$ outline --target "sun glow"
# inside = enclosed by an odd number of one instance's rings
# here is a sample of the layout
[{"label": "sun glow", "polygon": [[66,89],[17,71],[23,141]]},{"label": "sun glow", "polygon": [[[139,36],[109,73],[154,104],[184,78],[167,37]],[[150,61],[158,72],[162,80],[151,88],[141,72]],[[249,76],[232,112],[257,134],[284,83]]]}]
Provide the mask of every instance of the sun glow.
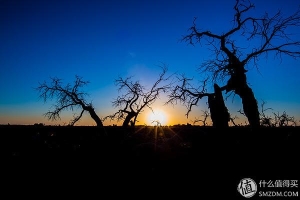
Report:
[{"label": "sun glow", "polygon": [[149,124],[154,125],[167,125],[167,115],[161,110],[156,109],[156,110],[151,111],[148,116],[148,119],[147,120]]}]

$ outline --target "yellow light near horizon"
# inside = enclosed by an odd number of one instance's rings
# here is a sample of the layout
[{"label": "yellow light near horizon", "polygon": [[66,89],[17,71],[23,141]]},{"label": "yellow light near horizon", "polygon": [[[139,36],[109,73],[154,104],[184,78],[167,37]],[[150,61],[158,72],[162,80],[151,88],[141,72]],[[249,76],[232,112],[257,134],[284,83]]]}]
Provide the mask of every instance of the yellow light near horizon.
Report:
[{"label": "yellow light near horizon", "polygon": [[154,125],[167,125],[167,116],[164,112],[164,111],[157,109],[154,110],[148,114],[148,120],[147,120],[149,124]]}]

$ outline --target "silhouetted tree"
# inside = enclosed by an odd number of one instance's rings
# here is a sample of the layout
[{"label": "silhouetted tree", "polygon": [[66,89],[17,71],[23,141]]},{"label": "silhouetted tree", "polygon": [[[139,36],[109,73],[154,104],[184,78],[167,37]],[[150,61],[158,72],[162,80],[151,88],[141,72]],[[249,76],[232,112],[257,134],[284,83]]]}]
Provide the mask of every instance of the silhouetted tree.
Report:
[{"label": "silhouetted tree", "polygon": [[[291,35],[287,33],[288,29],[292,27],[296,27],[300,25],[300,6],[295,13],[285,18],[279,9],[272,17],[267,13],[260,17],[247,16],[248,11],[253,9],[254,5],[250,1],[242,0],[237,0],[234,6],[234,23],[232,28],[221,34],[214,33],[208,30],[202,31],[196,27],[195,19],[188,35],[184,36],[182,40],[193,45],[196,43],[205,43],[214,54],[214,58],[203,63],[199,68],[204,72],[208,72],[213,82],[220,80],[227,80],[227,84],[220,88],[222,91],[226,90],[226,94],[231,91],[238,95],[242,100],[243,110],[251,127],[260,127],[260,119],[258,107],[256,99],[252,90],[248,84],[246,74],[247,70],[246,67],[251,61],[255,67],[258,67],[257,62],[259,57],[263,55],[267,55],[272,52],[281,59],[282,54],[296,58],[300,56],[299,46],[300,42],[292,40]],[[202,92],[198,93],[195,86],[190,90],[186,87],[188,83],[184,83],[182,87],[177,87],[178,91],[172,95],[173,101],[175,97],[190,96],[180,100],[186,100],[190,111],[192,106],[196,105],[201,98],[209,95]],[[249,45],[247,49],[237,46],[238,42],[232,39],[234,37],[244,39]],[[188,81],[186,78],[181,81]]]},{"label": "silhouetted tree", "polygon": [[200,99],[204,97],[208,97],[208,105],[210,112],[210,116],[214,127],[219,128],[224,128],[228,127],[228,123],[230,120],[230,115],[226,106],[225,105],[222,93],[222,89],[216,84],[214,84],[214,93],[208,93],[206,89],[206,84],[208,79],[203,81],[200,87],[196,88],[190,84],[191,79],[182,76],[177,78],[181,85],[177,85],[173,88],[169,94],[169,98],[166,104],[177,104],[177,100],[181,103],[186,104],[188,110],[186,116],[188,117],[190,112],[192,111],[192,107],[197,105]]},{"label": "silhouetted tree", "polygon": [[210,115],[213,122],[213,126],[219,128],[224,128],[228,127],[228,123],[230,120],[230,115],[225,105],[221,89],[220,88],[217,84],[214,84],[214,91],[215,91],[213,95],[209,95],[208,98],[208,103],[210,110]]},{"label": "silhouetted tree", "polygon": [[61,79],[55,78],[51,78],[51,83],[43,82],[45,83],[40,83],[38,87],[36,88],[40,94],[40,98],[42,98],[45,102],[49,100],[55,99],[56,103],[54,106],[53,110],[49,111],[44,114],[49,120],[55,120],[60,119],[60,115],[62,111],[80,109],[80,114],[76,115],[76,113],[73,118],[68,124],[72,126],[80,120],[86,110],[95,122],[98,127],[103,127],[103,123],[96,113],[92,104],[93,103],[87,103],[85,99],[88,94],[80,90],[81,88],[89,83],[88,81],[83,81],[81,77],[77,76],[76,77],[73,85],[69,84],[63,85]]},{"label": "silhouetted tree", "polygon": [[295,126],[297,125],[294,116],[289,116],[285,111],[281,114],[280,115],[278,111],[277,115],[274,111],[273,115],[274,113],[274,126],[277,127],[291,126]]},{"label": "silhouetted tree", "polygon": [[260,118],[262,127],[263,126],[271,127],[273,126],[272,122],[272,118],[269,116],[267,116],[265,112],[268,110],[273,110],[270,108],[265,108],[265,106],[266,102],[264,100],[261,105],[261,114],[260,112],[261,117]]},{"label": "silhouetted tree", "polygon": [[155,124],[155,126],[161,126],[161,122],[158,120],[154,120],[150,123]]},{"label": "silhouetted tree", "polygon": [[117,112],[104,118],[105,119],[109,118],[113,121],[115,119],[119,121],[124,119],[122,127],[127,127],[130,123],[133,127],[137,120],[138,115],[146,108],[152,109],[151,105],[159,98],[161,93],[165,93],[171,88],[171,83],[164,83],[170,79],[170,76],[166,77],[167,68],[164,66],[158,78],[151,87],[149,90],[138,81],[132,81],[132,77],[125,78],[125,79],[121,77],[115,80],[115,84],[119,87],[118,90],[121,94],[117,99],[112,102],[114,107],[119,108]]},{"label": "silhouetted tree", "polygon": [[265,106],[266,102],[263,101],[261,105],[261,124],[262,126],[273,127],[277,127],[292,126],[296,126],[297,124],[294,116],[290,116],[284,111],[281,115],[278,111],[277,113],[273,112],[274,118],[270,117],[272,116],[267,116],[266,111],[270,110],[274,110],[271,108],[265,108]]},{"label": "silhouetted tree", "polygon": [[202,122],[202,126],[207,126],[208,125],[207,120],[207,119],[210,115],[208,111],[204,110],[206,111],[201,111],[203,112],[203,116],[202,114],[203,119],[195,118],[195,120],[193,120],[193,125],[194,125],[199,122]]}]

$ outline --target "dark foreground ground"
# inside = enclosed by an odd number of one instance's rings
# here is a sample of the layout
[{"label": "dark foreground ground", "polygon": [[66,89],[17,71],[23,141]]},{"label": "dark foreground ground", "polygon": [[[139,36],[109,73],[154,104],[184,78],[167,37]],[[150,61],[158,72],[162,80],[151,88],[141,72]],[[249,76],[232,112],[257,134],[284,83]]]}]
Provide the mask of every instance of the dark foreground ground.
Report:
[{"label": "dark foreground ground", "polygon": [[0,127],[1,139],[1,176],[8,188],[23,187],[30,187],[26,191],[36,193],[41,187],[50,193],[61,190],[65,191],[71,188],[70,193],[75,194],[81,191],[83,187],[91,188],[88,191],[101,195],[108,192],[109,198],[103,199],[111,199],[115,196],[127,194],[131,197],[137,196],[141,199],[155,195],[165,194],[169,198],[183,195],[185,199],[204,199],[219,199],[215,197],[242,198],[235,189],[242,178],[251,178],[258,182],[262,180],[299,180],[300,169],[299,165],[300,127],[270,128],[264,128],[257,130],[244,127],[233,127],[226,130],[220,130],[209,127],[188,126],[168,127],[136,127],[132,129],[125,129],[121,127],[106,127],[102,129],[95,127],[24,126],[16,126],[9,125]]}]

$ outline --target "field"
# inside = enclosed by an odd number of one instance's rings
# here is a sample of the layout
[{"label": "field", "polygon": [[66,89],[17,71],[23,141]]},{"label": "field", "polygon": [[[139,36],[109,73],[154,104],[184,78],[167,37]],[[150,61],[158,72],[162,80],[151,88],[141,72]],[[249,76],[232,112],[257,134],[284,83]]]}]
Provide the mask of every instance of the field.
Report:
[{"label": "field", "polygon": [[[72,182],[76,180],[83,180],[79,183],[94,181],[108,184],[109,179],[115,187],[120,184],[124,187],[135,183],[155,182],[154,187],[177,186],[181,184],[180,188],[196,186],[198,191],[202,189],[206,192],[214,192],[216,185],[224,181],[226,187],[235,187],[241,178],[250,177],[254,179],[299,179],[299,161],[300,127],[266,128],[255,130],[244,127],[232,127],[227,130],[221,130],[210,127],[192,126],[176,126],[168,127],[138,126],[134,128],[125,128],[114,126],[109,126],[104,128],[90,127],[44,126],[20,126],[6,125],[0,127],[1,137],[1,146],[2,166],[6,167],[3,172],[15,178],[24,180],[36,178],[40,181],[51,180]],[[231,189],[232,195],[236,195],[236,190]]]}]

